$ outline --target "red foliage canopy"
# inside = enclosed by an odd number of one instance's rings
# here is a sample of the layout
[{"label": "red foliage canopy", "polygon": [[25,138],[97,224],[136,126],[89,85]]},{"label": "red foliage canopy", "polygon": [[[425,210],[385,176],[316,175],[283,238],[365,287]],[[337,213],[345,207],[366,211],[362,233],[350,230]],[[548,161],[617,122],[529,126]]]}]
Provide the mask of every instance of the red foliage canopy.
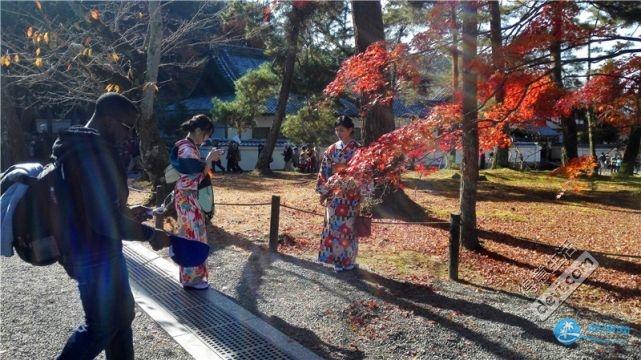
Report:
[{"label": "red foliage canopy", "polygon": [[557,116],[558,112],[555,107],[557,100],[564,95],[564,90],[559,88],[551,78],[545,74],[520,72],[504,75],[497,73],[484,83],[479,84],[479,94],[482,102],[492,96],[499,82],[503,82],[505,94],[503,102],[489,107],[483,111],[483,117],[496,123],[506,122],[511,123],[520,123],[536,121]]},{"label": "red foliage canopy", "polygon": [[[540,66],[522,70],[523,59],[534,53],[547,53],[554,43],[576,45],[584,43],[590,36],[604,35],[609,29],[606,25],[594,30],[583,26],[576,21],[579,10],[578,4],[570,1],[547,2],[511,43],[503,47],[503,57],[509,72],[498,71],[490,60],[479,56],[472,66],[479,73],[478,94],[481,107],[479,111],[479,141],[481,149],[489,149],[495,146],[508,147],[512,141],[504,131],[511,127],[542,123],[547,119],[559,118],[576,108],[590,106],[613,119],[631,115],[622,110],[631,106],[631,93],[638,94],[640,60],[636,56],[619,75],[614,71],[606,76],[595,76],[581,91],[571,92],[559,87],[549,75],[549,69]],[[400,174],[404,169],[406,156],[420,158],[429,152],[446,151],[460,147],[462,106],[460,94],[454,94],[451,103],[434,107],[428,117],[383,136],[368,147],[360,150],[345,169],[334,177],[333,184],[363,184],[367,182],[400,184]],[[407,45],[400,44],[390,51],[382,41],[370,46],[366,51],[350,58],[343,63],[334,81],[325,88],[325,95],[339,96],[349,92],[368,100],[365,106],[380,102],[391,103],[396,91],[389,82],[391,72],[395,72],[396,78],[418,84],[419,72]],[[414,49],[425,51],[438,48],[443,38],[458,25],[452,21],[452,3],[435,2],[427,19],[429,30],[416,35],[411,43]],[[571,179],[588,170],[592,166],[587,159],[577,159],[558,171]],[[501,103],[491,103],[498,87],[502,87],[504,96]],[[620,89],[637,88],[636,93]],[[628,80],[636,74],[636,82]]]},{"label": "red foliage canopy", "polygon": [[383,41],[371,45],[363,52],[349,58],[343,62],[335,78],[324,90],[325,94],[333,97],[337,97],[349,92],[355,95],[361,95],[370,101],[367,105],[379,103],[388,104],[392,102],[396,89],[390,86],[390,74],[394,73],[399,81],[407,81],[418,84],[420,77],[417,67],[409,53],[409,47],[401,42],[389,51]]},{"label": "red foliage canopy", "polygon": [[580,10],[578,4],[572,1],[551,1],[544,5],[539,14],[530,22],[525,30],[510,44],[505,47],[507,57],[517,61],[520,61],[524,55],[528,55],[533,51],[540,50],[545,51],[549,49],[553,42],[577,44],[585,40],[591,35],[597,35],[606,31],[606,28],[592,29],[582,26],[575,20],[578,15]]},{"label": "red foliage canopy", "polygon": [[638,122],[641,111],[638,101],[641,87],[641,56],[634,56],[626,60],[606,64],[582,87],[561,98],[556,105],[556,109],[564,115],[570,115],[574,109],[592,109],[597,115],[599,120],[618,126],[625,130],[629,124]]}]

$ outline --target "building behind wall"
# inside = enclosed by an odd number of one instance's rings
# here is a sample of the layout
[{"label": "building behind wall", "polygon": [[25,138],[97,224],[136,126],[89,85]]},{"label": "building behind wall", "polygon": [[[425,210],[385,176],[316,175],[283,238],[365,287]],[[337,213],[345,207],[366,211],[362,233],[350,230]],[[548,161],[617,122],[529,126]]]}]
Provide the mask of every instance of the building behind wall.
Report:
[{"label": "building behind wall", "polygon": [[[229,101],[234,99],[234,82],[251,70],[256,68],[270,59],[263,54],[263,50],[239,46],[226,45],[213,48],[209,59],[197,83],[190,95],[179,101],[164,102],[157,110],[161,132],[169,145],[183,135],[178,130],[179,124],[195,114],[210,114],[212,109],[212,98],[216,97],[223,101]],[[251,128],[245,129],[239,134],[237,130],[224,123],[216,122],[212,138],[224,143],[237,136],[241,139],[241,168],[248,169],[255,167],[254,153],[257,157],[257,146],[264,143],[275,118],[277,103],[277,97],[268,98],[265,104],[266,111],[254,119],[255,125]],[[413,118],[424,116],[432,105],[444,101],[444,96],[442,99],[432,100],[423,104],[414,104],[408,105],[399,100],[395,101],[393,109],[396,119],[397,127],[404,125]],[[359,118],[358,107],[351,101],[342,97],[338,102],[337,113],[354,117],[356,138],[360,138],[362,123]],[[290,94],[286,109],[286,114],[294,114],[304,106],[307,99],[297,94]],[[273,153],[274,162],[271,166],[275,169],[282,168],[284,164],[280,165],[282,148],[287,139],[281,136]]]}]

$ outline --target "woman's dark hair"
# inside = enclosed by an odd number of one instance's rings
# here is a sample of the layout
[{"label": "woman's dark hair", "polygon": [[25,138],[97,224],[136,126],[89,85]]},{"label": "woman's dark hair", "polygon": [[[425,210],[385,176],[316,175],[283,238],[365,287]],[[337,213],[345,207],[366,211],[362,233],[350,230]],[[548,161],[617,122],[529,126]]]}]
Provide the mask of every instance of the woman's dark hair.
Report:
[{"label": "woman's dark hair", "polygon": [[348,129],[352,129],[354,128],[354,124],[351,118],[345,115],[342,115],[337,118],[335,122],[334,127],[342,126]]},{"label": "woman's dark hair", "polygon": [[213,122],[210,118],[203,114],[199,114],[194,116],[190,119],[186,121],[181,124],[181,129],[185,131],[189,131],[190,132],[199,129],[206,132],[210,132],[213,130],[214,126]]}]

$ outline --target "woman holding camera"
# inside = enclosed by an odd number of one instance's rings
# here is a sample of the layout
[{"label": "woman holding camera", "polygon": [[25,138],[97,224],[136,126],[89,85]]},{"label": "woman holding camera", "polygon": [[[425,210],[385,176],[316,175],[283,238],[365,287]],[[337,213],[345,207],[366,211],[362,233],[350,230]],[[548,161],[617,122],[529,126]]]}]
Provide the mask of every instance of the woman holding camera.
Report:
[{"label": "woman holding camera", "polygon": [[[200,158],[198,147],[211,136],[214,126],[212,120],[204,115],[197,115],[181,124],[181,129],[188,132],[186,137],[176,142],[178,169],[181,175],[175,186],[174,193],[178,232],[179,236],[196,241],[207,243],[206,224],[206,217],[199,204],[198,195],[199,186],[209,175],[212,163],[220,159],[220,150],[212,149],[203,162]],[[185,289],[205,289],[209,288],[208,279],[208,271],[205,263],[195,267],[180,267],[179,280]]]}]

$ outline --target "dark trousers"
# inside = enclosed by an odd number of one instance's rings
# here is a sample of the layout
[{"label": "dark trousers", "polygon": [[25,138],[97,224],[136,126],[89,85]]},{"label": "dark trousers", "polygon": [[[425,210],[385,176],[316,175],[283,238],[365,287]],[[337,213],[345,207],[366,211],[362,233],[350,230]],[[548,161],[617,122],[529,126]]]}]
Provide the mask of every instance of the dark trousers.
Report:
[{"label": "dark trousers", "polygon": [[227,165],[227,172],[237,172],[241,173],[244,171],[240,167],[237,160],[229,159]]},{"label": "dark trousers", "polygon": [[221,160],[217,160],[219,161],[212,162],[212,166],[211,166],[215,173],[217,167],[220,168],[221,172],[225,172],[225,169],[222,164]]},{"label": "dark trousers", "polygon": [[85,315],[85,324],[78,327],[68,340],[58,359],[92,359],[99,355],[101,351],[105,350],[107,359],[134,359],[133,342],[131,323],[135,317],[133,296],[129,285],[127,269],[123,254],[119,252],[109,259],[82,264],[68,265],[64,267],[70,275],[78,281],[78,286]]}]

